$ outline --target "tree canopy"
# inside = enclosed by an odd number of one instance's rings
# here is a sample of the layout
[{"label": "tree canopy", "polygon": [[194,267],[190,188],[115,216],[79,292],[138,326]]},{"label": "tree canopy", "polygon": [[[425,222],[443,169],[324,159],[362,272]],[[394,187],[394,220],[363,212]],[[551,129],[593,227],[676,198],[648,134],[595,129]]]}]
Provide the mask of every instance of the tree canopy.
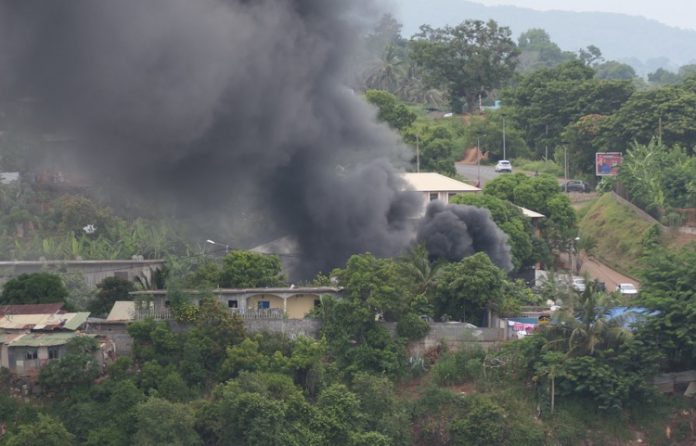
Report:
[{"label": "tree canopy", "polygon": [[223,266],[220,278],[220,286],[224,287],[241,288],[251,288],[268,287],[281,285],[284,281],[284,277],[282,274],[282,265],[278,256],[262,254],[250,251],[236,250],[232,250],[223,258]]},{"label": "tree canopy", "polygon": [[523,132],[525,140],[538,156],[543,155],[545,147],[549,147],[551,155],[556,147],[563,144],[562,133],[567,126],[590,114],[609,115],[618,110],[632,95],[634,88],[629,81],[610,81],[595,79],[595,70],[578,60],[573,60],[549,69],[542,69],[529,74],[521,79],[517,85],[504,91],[503,100],[518,128]]},{"label": "tree canopy", "polygon": [[493,89],[498,88],[513,75],[519,52],[515,44],[511,39],[511,31],[506,27],[501,27],[493,20],[486,22],[475,20],[468,20],[455,27],[434,28],[424,25],[411,41],[411,57],[422,68],[427,84],[436,87],[442,87],[448,92],[453,111],[460,112],[465,108],[470,112],[477,108],[479,97],[486,97]]},{"label": "tree canopy", "polygon": [[40,273],[22,274],[19,276],[11,279],[4,284],[2,294],[0,297],[0,304],[31,304],[54,303],[64,303],[68,295],[68,291],[60,277],[54,274],[42,272]]}]

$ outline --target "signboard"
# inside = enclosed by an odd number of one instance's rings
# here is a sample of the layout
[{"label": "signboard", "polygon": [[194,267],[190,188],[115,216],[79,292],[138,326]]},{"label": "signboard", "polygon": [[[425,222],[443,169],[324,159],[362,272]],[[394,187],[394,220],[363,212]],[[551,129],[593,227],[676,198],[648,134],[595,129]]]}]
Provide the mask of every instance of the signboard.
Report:
[{"label": "signboard", "polygon": [[618,152],[596,152],[596,176],[616,176],[618,173],[619,167],[622,161],[622,153]]}]

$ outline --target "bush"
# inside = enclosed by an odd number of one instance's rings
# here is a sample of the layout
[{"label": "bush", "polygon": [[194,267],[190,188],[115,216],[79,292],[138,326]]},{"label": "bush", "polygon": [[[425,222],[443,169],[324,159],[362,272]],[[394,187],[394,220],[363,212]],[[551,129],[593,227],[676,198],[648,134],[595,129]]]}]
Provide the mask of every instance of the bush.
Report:
[{"label": "bush", "polygon": [[430,330],[430,326],[429,323],[422,319],[417,315],[413,313],[409,313],[400,319],[397,324],[397,331],[398,335],[411,341],[424,338]]},{"label": "bush", "polygon": [[475,395],[466,398],[467,404],[467,412],[464,417],[454,420],[450,425],[450,429],[455,445],[480,446],[500,445],[505,443],[507,426],[506,417],[502,408],[494,403],[487,397]]}]

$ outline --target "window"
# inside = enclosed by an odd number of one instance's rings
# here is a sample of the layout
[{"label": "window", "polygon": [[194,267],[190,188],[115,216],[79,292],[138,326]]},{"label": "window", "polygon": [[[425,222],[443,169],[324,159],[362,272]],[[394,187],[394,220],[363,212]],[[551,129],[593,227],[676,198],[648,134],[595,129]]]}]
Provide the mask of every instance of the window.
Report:
[{"label": "window", "polygon": [[236,300],[228,300],[228,308],[238,308],[238,301]]},{"label": "window", "polygon": [[28,349],[26,350],[25,359],[28,360],[34,360],[38,358],[38,350],[36,349]]},{"label": "window", "polygon": [[59,355],[59,351],[58,347],[49,347],[48,350],[48,356],[49,360],[58,359]]},{"label": "window", "polygon": [[265,309],[269,309],[270,307],[270,301],[264,300],[258,302],[258,309],[260,310]]},{"label": "window", "polygon": [[167,308],[168,308],[172,305],[171,304],[169,300],[165,300],[164,302],[164,306]]},{"label": "window", "polygon": [[317,308],[321,307],[321,300],[319,299],[315,299],[314,302],[314,307]]},{"label": "window", "polygon": [[436,192],[431,192],[429,195],[429,199],[430,201],[437,200],[438,198],[438,193]]}]

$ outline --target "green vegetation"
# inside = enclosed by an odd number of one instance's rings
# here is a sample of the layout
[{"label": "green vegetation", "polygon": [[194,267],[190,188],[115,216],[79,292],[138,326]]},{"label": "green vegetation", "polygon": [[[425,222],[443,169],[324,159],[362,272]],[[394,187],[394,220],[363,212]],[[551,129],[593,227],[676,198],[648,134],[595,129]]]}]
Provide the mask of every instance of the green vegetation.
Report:
[{"label": "green vegetation", "polygon": [[[426,26],[410,42],[402,37],[398,21],[386,16],[365,40],[369,55],[361,81],[366,100],[377,107],[376,115],[419,152],[410,165],[455,176],[454,162],[466,148],[479,145],[494,159],[502,157],[502,128],[516,167],[539,175],[502,175],[487,184],[482,195],[456,196],[451,202],[485,207],[509,238],[516,269],[540,262],[553,265],[553,254],[567,250],[578,234],[585,249],[613,267],[641,278],[641,295],[635,303],[648,310],[633,326],[611,312],[621,303],[590,281],[583,293],[548,288],[536,297],[520,282],[513,282],[481,252],[454,263],[432,262],[423,246],[414,246],[400,258],[385,259],[363,252],[314,283],[343,288],[341,300],[324,296],[309,317],[322,321],[320,339],[246,332],[242,320],[212,297],[212,287],[273,287],[284,283],[279,257],[235,250],[225,254],[221,263],[191,255],[186,240],[164,219],[123,218],[96,197],[75,191],[58,193],[27,182],[0,186],[0,258],[117,259],[140,255],[150,258],[169,257],[168,267],[139,288],[167,288],[177,325],[145,319],[128,325],[134,351],[102,370],[97,367],[95,339],[80,335],[69,343],[66,355],[43,368],[39,376],[40,393],[20,400],[9,396],[7,376],[0,397],[0,423],[8,429],[0,440],[2,445],[312,445],[357,446],[544,445],[609,444],[630,439],[637,429],[646,435],[645,444],[667,444],[664,426],[673,426],[675,441],[691,442],[688,422],[674,413],[694,408],[693,401],[659,398],[650,384],[655,373],[696,367],[694,321],[695,245],[672,251],[670,236],[607,193],[577,215],[556,182],[563,154],[567,153],[571,175],[591,176],[597,147],[626,153],[618,179],[603,182],[609,190],[619,182],[632,201],[667,223],[681,223],[677,208],[696,206],[694,109],[696,89],[692,66],[675,73],[657,72],[648,77],[652,88],[642,90],[628,66],[603,59],[599,49],[591,45],[575,54],[561,51],[544,30],[527,30],[514,45],[508,29],[492,22],[469,21],[439,30]],[[463,347],[455,351],[444,344],[424,349],[408,348],[431,330],[427,320],[485,322],[490,311],[503,316],[516,314],[521,305],[538,303],[550,297],[563,303],[548,325],[518,341],[487,349]],[[41,273],[17,277],[4,286],[1,303],[66,302],[67,306],[104,315],[115,300],[124,298],[135,285],[115,279],[102,281],[95,297],[74,277]],[[11,132],[0,147],[3,163],[27,169]],[[517,205],[545,214],[537,236]],[[432,119],[430,111],[443,112],[447,103],[454,112],[468,111],[469,115]],[[489,106],[502,97],[503,108],[478,112],[479,102]],[[195,304],[186,291],[195,289],[201,304]]]},{"label": "green vegetation", "polygon": [[4,284],[0,298],[0,304],[30,304],[53,303],[65,303],[68,293],[67,289],[59,276],[48,273],[34,273],[32,274],[23,274],[10,280]]},{"label": "green vegetation", "polygon": [[592,240],[591,244],[586,246],[589,254],[594,256],[613,268],[635,277],[643,265],[642,258],[647,252],[647,248],[652,239],[660,240],[665,237],[660,235],[659,229],[655,232],[655,224],[637,214],[635,210],[621,203],[611,194],[604,194],[586,210],[584,216],[579,223],[579,235],[582,240]]}]

